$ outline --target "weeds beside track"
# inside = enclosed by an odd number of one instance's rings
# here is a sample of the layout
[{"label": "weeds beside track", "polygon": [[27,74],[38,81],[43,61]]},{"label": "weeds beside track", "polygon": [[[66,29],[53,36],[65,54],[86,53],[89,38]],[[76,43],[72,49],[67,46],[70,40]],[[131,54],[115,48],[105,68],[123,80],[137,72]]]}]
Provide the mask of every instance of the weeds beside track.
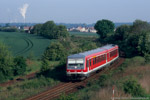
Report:
[{"label": "weeds beside track", "polygon": [[72,93],[78,90],[79,89],[86,87],[86,86],[88,82],[89,81],[95,79],[95,80],[98,79],[101,74],[107,73],[111,70],[113,70],[120,66],[124,61],[124,58],[119,58],[119,59],[115,61],[112,65],[110,65],[108,69],[105,69],[105,68],[98,73],[95,73],[88,78],[82,81],[78,82],[62,82],[56,86],[53,87],[47,90],[36,95],[26,99],[24,100],[51,100],[57,98],[61,95],[63,94],[67,94]]}]

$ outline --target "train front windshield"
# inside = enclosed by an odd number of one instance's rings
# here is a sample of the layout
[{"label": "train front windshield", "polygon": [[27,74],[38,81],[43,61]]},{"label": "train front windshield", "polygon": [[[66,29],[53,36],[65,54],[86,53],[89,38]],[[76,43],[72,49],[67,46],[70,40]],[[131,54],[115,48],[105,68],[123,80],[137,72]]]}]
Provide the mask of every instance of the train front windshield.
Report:
[{"label": "train front windshield", "polygon": [[84,69],[84,60],[82,59],[68,59],[68,63],[67,68],[70,69]]}]

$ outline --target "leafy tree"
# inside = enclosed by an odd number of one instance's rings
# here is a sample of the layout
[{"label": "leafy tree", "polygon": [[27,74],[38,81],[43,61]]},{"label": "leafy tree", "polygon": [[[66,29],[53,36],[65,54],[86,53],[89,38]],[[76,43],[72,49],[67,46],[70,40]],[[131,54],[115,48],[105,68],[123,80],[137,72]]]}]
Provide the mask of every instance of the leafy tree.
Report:
[{"label": "leafy tree", "polygon": [[41,28],[41,35],[42,35],[51,39],[56,39],[56,32],[57,28],[54,22],[53,21],[49,21],[45,23],[44,23]]},{"label": "leafy tree", "polygon": [[138,34],[139,34],[144,31],[150,31],[150,24],[148,22],[140,20],[136,20],[132,23],[134,24],[131,26],[131,33]]},{"label": "leafy tree", "polygon": [[144,57],[146,61],[146,63],[150,63],[150,54],[146,53],[145,52]]},{"label": "leafy tree", "polygon": [[82,51],[86,51],[94,49],[98,48],[97,47],[96,43],[88,42],[85,43],[81,45]]},{"label": "leafy tree", "polygon": [[130,26],[128,25],[122,25],[118,27],[117,28],[115,32],[115,40],[117,40],[118,42],[118,40],[122,41],[127,38],[128,35],[130,30]]},{"label": "leafy tree", "polygon": [[41,34],[41,30],[42,24],[36,24],[32,30],[31,29],[31,34],[35,34],[40,35]]},{"label": "leafy tree", "polygon": [[69,35],[69,34],[66,27],[62,25],[58,25],[60,26],[56,26],[58,27],[57,34],[57,38],[64,37],[68,37]]},{"label": "leafy tree", "polygon": [[55,61],[60,60],[63,58],[61,57],[66,57],[67,53],[64,47],[61,43],[57,42],[52,42],[54,43],[51,43],[49,47],[47,47],[44,53],[43,58],[49,60]]},{"label": "leafy tree", "polygon": [[23,75],[26,70],[26,66],[27,67],[25,58],[21,57],[16,57],[14,60],[14,64],[15,64],[14,69],[14,73],[15,77],[17,75]]},{"label": "leafy tree", "polygon": [[8,50],[8,48],[2,43],[0,43],[0,81],[4,81],[3,80],[11,77],[12,75],[13,77],[13,69],[12,71],[13,63],[13,58]]},{"label": "leafy tree", "polygon": [[62,37],[64,38],[69,36],[69,32],[68,34],[66,27],[62,25],[57,25],[52,21],[47,21],[47,22],[43,24],[39,24],[35,25],[33,29],[31,31],[32,34],[36,34],[41,35],[50,39],[58,39]]},{"label": "leafy tree", "polygon": [[49,66],[49,60],[45,59],[42,60],[42,65],[41,70],[40,70],[42,74],[43,74],[50,69]]},{"label": "leafy tree", "polygon": [[108,40],[109,44],[110,43],[118,44],[120,48],[120,50],[125,52],[126,56],[126,57],[141,56],[145,56],[148,60],[149,56],[148,56],[150,53],[150,35],[149,35],[150,33],[149,28],[150,24],[147,23],[147,22],[139,20],[137,20],[133,23],[134,24],[130,26],[126,25],[122,25],[117,28],[114,35],[104,40]]},{"label": "leafy tree", "polygon": [[144,32],[143,33],[139,35],[138,43],[138,47],[137,48],[140,54],[143,55],[147,53],[150,54],[150,33]]},{"label": "leafy tree", "polygon": [[104,20],[101,20],[97,21],[97,22],[94,27],[97,31],[97,34],[99,34],[101,39],[103,39],[107,37],[107,34],[113,32],[115,27],[113,22],[112,21],[103,19]]}]

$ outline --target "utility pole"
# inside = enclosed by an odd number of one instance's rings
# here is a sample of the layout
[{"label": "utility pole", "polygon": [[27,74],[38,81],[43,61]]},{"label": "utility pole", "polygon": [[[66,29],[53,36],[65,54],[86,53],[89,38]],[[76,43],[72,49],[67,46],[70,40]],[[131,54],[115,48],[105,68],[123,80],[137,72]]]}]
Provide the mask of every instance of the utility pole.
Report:
[{"label": "utility pole", "polygon": [[115,86],[113,84],[112,91],[113,89],[112,100],[114,100],[114,93],[115,91],[114,90]]}]

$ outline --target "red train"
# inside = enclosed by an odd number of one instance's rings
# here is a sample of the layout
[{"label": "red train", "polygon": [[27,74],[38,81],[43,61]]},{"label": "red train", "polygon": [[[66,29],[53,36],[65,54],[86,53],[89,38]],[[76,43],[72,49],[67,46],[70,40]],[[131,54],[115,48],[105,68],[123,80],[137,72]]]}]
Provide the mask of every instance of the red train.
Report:
[{"label": "red train", "polygon": [[67,77],[70,79],[74,79],[72,80],[81,79],[87,77],[93,72],[94,72],[108,65],[114,61],[119,57],[119,54],[118,49],[119,49],[117,45],[110,44],[108,45],[103,46],[103,47],[88,51],[81,53],[76,54],[68,56],[67,63],[67,69],[66,67]]}]

